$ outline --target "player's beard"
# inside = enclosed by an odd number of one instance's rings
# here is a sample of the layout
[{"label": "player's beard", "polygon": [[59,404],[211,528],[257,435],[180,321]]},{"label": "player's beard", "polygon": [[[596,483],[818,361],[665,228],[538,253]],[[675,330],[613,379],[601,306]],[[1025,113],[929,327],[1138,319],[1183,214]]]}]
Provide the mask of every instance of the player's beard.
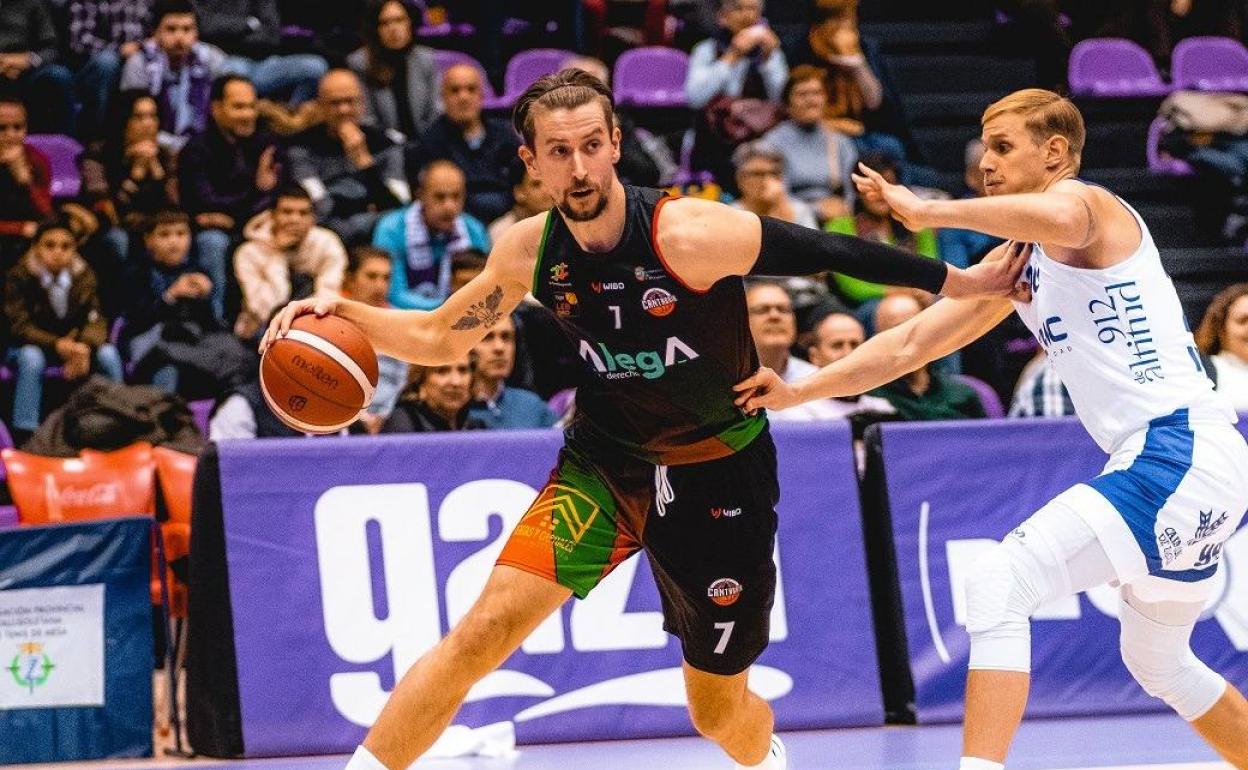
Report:
[{"label": "player's beard", "polygon": [[[567,219],[577,222],[586,222],[597,218],[604,210],[609,200],[605,190],[596,186],[588,185],[587,187],[578,188],[569,191],[558,205],[559,209]],[[579,210],[573,209],[571,193],[588,188],[598,196],[596,202],[592,203],[588,209]]]}]

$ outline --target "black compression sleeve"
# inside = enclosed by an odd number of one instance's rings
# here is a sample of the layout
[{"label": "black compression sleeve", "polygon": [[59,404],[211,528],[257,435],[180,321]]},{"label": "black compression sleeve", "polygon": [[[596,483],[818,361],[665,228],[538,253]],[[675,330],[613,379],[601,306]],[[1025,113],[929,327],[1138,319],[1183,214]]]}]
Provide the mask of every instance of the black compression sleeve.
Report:
[{"label": "black compression sleeve", "polygon": [[749,275],[760,276],[804,276],[832,270],[873,283],[918,288],[934,294],[939,293],[946,279],[948,268],[942,261],[915,255],[883,244],[845,235],[828,233],[761,215],[762,233],[760,253]]}]

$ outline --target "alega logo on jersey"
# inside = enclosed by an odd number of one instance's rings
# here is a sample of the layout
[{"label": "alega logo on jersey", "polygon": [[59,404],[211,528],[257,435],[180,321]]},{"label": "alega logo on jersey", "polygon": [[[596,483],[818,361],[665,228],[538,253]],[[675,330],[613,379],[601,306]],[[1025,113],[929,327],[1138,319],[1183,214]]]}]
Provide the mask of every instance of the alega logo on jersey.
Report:
[{"label": "alega logo on jersey", "polygon": [[630,354],[611,352],[602,342],[592,346],[589,341],[582,340],[579,347],[579,355],[598,372],[606,375],[607,379],[620,379],[640,376],[649,379],[656,379],[663,376],[669,367],[699,358],[699,354],[679,338],[672,336],[667,338],[663,352],[655,351],[642,351]]}]

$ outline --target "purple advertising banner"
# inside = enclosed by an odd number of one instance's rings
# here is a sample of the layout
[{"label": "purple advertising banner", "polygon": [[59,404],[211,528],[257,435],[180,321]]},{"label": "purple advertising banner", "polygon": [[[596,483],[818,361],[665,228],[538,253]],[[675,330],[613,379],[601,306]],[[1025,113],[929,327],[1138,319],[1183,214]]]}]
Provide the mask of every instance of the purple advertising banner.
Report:
[{"label": "purple advertising banner", "polygon": [[[980,421],[969,423],[891,424],[882,426],[885,466],[918,720],[923,723],[961,720],[970,641],[965,630],[964,581],[976,557],[1064,489],[1098,475],[1107,459],[1076,419]],[[1113,714],[1166,710],[1163,703],[1146,695],[1122,664],[1118,650],[1117,589],[1107,586],[1043,606],[1032,620],[1032,682],[1028,716]],[[1233,682],[1248,685],[1248,529],[1242,529],[1227,542],[1216,578],[1217,590],[1193,636],[1193,648],[1202,659]]]},{"label": "purple advertising banner", "polygon": [[[508,535],[548,476],[562,439],[553,431],[227,442],[219,444],[224,517],[245,755],[262,756],[348,752],[361,740],[399,676],[469,610]],[[883,724],[883,714],[849,428],[836,426],[785,426],[775,431],[781,470],[780,530],[776,555],[781,575],[771,622],[771,645],[751,671],[751,687],[772,703],[781,729]],[[571,602],[528,637],[521,650],[472,690],[455,723],[474,727],[511,720],[521,743],[693,734],[685,712],[679,644],[662,631],[659,599],[645,558],[630,558],[584,600]]]}]

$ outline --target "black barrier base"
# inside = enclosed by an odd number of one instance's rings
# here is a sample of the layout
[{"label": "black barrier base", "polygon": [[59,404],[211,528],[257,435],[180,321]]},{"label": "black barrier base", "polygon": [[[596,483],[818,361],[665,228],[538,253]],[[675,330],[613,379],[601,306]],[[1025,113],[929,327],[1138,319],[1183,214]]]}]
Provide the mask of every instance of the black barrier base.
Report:
[{"label": "black barrier base", "polygon": [[871,425],[864,433],[866,456],[865,472],[859,487],[868,574],[886,721],[891,724],[916,724],[914,704],[915,688],[909,665],[909,656],[887,487],[883,459],[882,433],[879,425]]},{"label": "black barrier base", "polygon": [[224,534],[219,458],[215,444],[209,444],[200,455],[194,479],[188,618],[186,709],[189,742],[196,753],[221,758],[241,757],[244,751],[238,688],[238,679]]}]

